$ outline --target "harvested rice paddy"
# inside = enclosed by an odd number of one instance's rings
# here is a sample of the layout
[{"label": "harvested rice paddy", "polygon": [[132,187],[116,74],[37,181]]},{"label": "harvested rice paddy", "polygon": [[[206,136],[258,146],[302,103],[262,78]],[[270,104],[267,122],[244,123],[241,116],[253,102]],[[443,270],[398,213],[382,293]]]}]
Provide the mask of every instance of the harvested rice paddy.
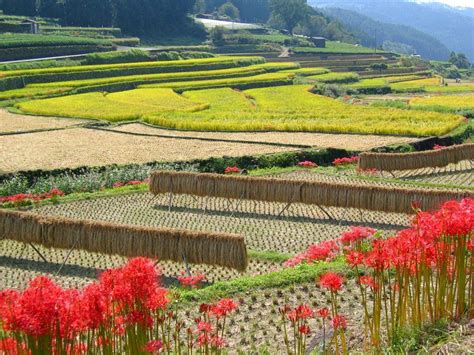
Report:
[{"label": "harvested rice paddy", "polygon": [[75,119],[74,120],[70,119],[50,117],[42,117],[23,115],[14,114],[0,108],[0,134],[5,133],[16,133],[28,131],[41,130],[64,128],[81,125],[87,121]]},{"label": "harvested rice paddy", "polygon": [[257,144],[229,143],[224,142],[218,144],[214,142],[166,138],[133,136],[99,130],[82,128],[74,128],[59,131],[45,132],[0,137],[0,155],[2,159],[0,163],[0,171],[11,172],[40,169],[45,170],[86,166],[100,166],[114,164],[143,163],[154,161],[188,161],[194,159],[203,159],[211,157],[253,155],[287,151],[292,148]]},{"label": "harvested rice paddy", "polygon": [[150,135],[158,135],[201,138],[237,141],[245,141],[275,143],[300,145],[325,148],[329,147],[357,151],[369,150],[378,147],[386,146],[394,144],[409,143],[417,140],[418,138],[398,136],[367,135],[345,134],[306,133],[302,132],[289,133],[285,132],[209,132],[187,131],[177,131],[161,129],[151,126],[138,123],[131,123],[109,128],[112,130],[126,133]]}]

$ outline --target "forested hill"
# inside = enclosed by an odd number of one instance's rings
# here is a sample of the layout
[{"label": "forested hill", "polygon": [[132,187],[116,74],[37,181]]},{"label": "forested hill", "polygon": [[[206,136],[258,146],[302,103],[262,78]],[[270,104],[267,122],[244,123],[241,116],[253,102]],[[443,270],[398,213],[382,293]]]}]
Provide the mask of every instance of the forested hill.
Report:
[{"label": "forested hill", "polygon": [[4,0],[0,0],[1,7],[6,14],[36,16],[58,18],[62,24],[72,26],[111,27],[120,27],[124,33],[138,36],[184,34],[190,36],[198,34],[200,30],[188,15],[193,11],[195,0]]},{"label": "forested hill", "polygon": [[337,8],[323,8],[322,11],[329,16],[338,20],[359,39],[364,46],[370,47],[381,46],[388,51],[393,51],[404,54],[420,54],[425,58],[437,60],[445,60],[449,57],[450,51],[445,45],[435,38],[427,34],[409,26],[385,23],[377,21],[353,11]]},{"label": "forested hill", "polygon": [[389,23],[410,26],[428,34],[441,41],[450,50],[465,53],[473,62],[474,58],[474,46],[473,35],[474,31],[473,10],[469,9],[465,10],[453,8],[445,5],[425,3],[416,3],[412,1],[402,0],[392,0],[388,1],[374,0],[309,0],[310,5],[321,7],[334,7],[348,9],[370,17],[374,20]]}]

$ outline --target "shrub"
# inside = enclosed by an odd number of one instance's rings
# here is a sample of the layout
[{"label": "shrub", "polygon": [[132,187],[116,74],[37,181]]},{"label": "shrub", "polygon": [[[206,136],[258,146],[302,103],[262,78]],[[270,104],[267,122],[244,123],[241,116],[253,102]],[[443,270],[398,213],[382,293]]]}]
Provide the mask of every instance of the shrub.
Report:
[{"label": "shrub", "polygon": [[141,50],[133,49],[129,51],[120,51],[101,53],[96,53],[88,54],[84,59],[84,65],[110,64],[123,63],[140,62],[144,62],[152,60],[152,58],[149,53]]}]

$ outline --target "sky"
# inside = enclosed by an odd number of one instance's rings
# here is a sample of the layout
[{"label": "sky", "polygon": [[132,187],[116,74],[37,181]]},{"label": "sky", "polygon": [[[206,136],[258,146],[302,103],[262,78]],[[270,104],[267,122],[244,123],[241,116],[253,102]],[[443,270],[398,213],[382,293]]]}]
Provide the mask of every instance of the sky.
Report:
[{"label": "sky", "polygon": [[473,7],[474,9],[474,0],[418,0],[418,2],[438,2],[447,4],[452,6],[456,6]]}]

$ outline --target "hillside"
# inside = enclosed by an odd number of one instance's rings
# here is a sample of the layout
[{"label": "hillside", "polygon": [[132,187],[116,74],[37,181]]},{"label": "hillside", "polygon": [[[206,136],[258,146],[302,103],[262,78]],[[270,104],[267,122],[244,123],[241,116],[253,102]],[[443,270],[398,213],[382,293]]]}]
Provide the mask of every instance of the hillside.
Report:
[{"label": "hillside", "polygon": [[336,7],[356,11],[378,21],[402,25],[410,26],[429,34],[439,40],[451,50],[464,53],[469,57],[471,61],[474,60],[474,42],[471,37],[474,32],[474,21],[472,21],[472,10],[455,9],[445,5],[408,2],[404,0],[394,0],[389,2],[374,0],[311,0],[308,2],[314,6],[323,7]]},{"label": "hillside", "polygon": [[[364,46],[373,47],[376,45],[378,47],[382,45],[386,50],[400,52],[404,54],[419,54],[428,59],[442,60],[448,58],[450,52],[448,48],[437,39],[427,34],[409,26],[386,23],[373,20],[369,17],[365,16],[353,11],[337,8],[324,8],[323,12],[329,16],[339,21],[358,38]],[[375,39],[375,31],[377,31],[377,39]]]}]

